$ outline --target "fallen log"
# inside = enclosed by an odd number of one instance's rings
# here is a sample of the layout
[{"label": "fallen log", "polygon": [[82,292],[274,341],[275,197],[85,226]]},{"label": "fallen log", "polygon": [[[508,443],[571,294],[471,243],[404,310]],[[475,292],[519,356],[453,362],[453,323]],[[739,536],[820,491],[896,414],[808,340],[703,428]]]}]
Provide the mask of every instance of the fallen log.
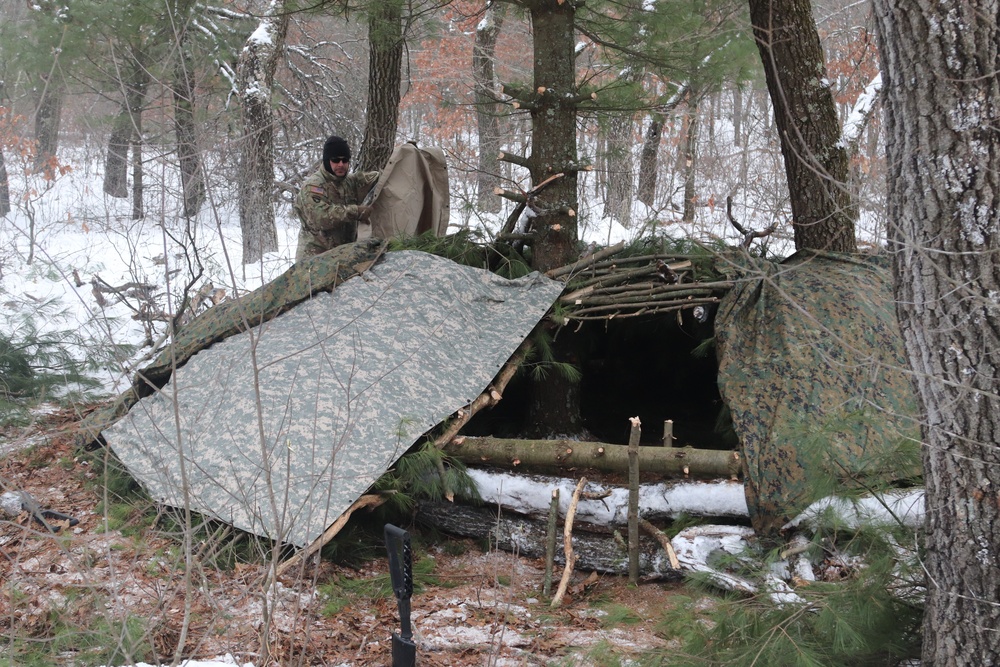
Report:
[{"label": "fallen log", "polygon": [[[512,512],[500,511],[494,506],[473,506],[437,501],[420,501],[415,518],[419,522],[451,534],[476,539],[487,539],[492,547],[531,558],[545,558],[547,530],[546,522],[534,520]],[[572,547],[576,571],[594,571],[625,576],[628,572],[627,551],[623,541],[606,528],[599,533],[600,527],[577,522],[573,526]],[[679,580],[682,575],[680,571],[672,568],[658,541],[645,535],[640,540],[639,567],[640,577]],[[555,553],[555,563],[565,565],[565,553]]]},{"label": "fallen log", "polygon": [[[488,464],[504,468],[547,469],[587,468],[605,472],[628,472],[628,446],[614,444],[564,440],[530,440],[459,436],[444,445],[444,452],[469,465]],[[739,453],[735,451],[722,451],[688,448],[671,448],[643,446],[639,448],[639,465],[644,472],[673,476],[708,478],[734,478],[738,476],[740,467]]]}]

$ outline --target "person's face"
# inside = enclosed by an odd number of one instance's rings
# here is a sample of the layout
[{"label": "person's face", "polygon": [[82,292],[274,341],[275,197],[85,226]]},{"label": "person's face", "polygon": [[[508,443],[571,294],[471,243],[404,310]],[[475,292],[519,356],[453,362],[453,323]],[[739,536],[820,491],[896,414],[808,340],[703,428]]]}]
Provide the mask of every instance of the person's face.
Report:
[{"label": "person's face", "polygon": [[330,165],[330,169],[333,174],[339,177],[345,177],[349,170],[349,158],[339,157],[334,157],[329,160]]}]

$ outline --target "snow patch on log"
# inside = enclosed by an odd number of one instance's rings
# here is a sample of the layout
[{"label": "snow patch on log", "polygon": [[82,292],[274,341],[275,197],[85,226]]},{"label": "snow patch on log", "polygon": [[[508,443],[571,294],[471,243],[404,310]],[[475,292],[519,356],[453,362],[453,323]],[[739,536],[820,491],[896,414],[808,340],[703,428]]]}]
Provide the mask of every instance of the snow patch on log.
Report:
[{"label": "snow patch on log", "polygon": [[[743,518],[749,516],[742,482],[722,480],[704,482],[671,480],[658,483],[640,485],[639,502],[641,514],[646,519],[672,518],[682,515]],[[491,470],[469,468],[468,473],[477,486],[483,501],[532,516],[544,516],[548,512],[553,489],[560,489],[560,513],[566,513],[576,483],[574,479],[551,476],[517,474]],[[577,517],[587,522],[604,525],[625,525],[627,513],[628,489],[590,481],[586,489],[587,493],[608,496],[600,499],[581,499],[577,509]]]}]

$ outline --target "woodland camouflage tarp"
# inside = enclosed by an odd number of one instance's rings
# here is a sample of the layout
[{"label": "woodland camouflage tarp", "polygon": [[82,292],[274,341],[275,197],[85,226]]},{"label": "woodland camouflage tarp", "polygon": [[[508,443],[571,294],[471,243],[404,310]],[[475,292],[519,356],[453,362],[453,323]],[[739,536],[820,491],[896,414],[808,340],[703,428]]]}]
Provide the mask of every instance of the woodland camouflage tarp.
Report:
[{"label": "woodland camouflage tarp", "polygon": [[[102,434],[119,458],[157,500],[179,507],[188,507],[251,532],[303,546],[314,540],[388,469],[421,435],[473,400],[484,389],[561,292],[562,284],[535,274],[513,281],[418,251],[389,252],[372,265],[382,242],[370,241],[339,248],[296,265],[277,282],[286,293],[274,292],[274,283],[209,318],[199,317],[178,340],[179,367],[162,388],[136,402],[126,415]],[[169,355],[148,369],[159,381],[169,368]]]},{"label": "woodland camouflage tarp", "polygon": [[913,389],[902,348],[885,258],[828,254],[796,255],[779,264],[743,259],[739,266],[732,264],[728,271],[740,280],[725,297],[716,316],[715,331],[720,364],[719,389],[729,407],[742,449],[747,500],[753,525],[758,534],[772,534],[824,491],[815,482],[828,470],[840,476],[844,484],[909,477],[910,472],[892,464],[891,450],[908,435],[918,436],[912,418],[917,414]]}]

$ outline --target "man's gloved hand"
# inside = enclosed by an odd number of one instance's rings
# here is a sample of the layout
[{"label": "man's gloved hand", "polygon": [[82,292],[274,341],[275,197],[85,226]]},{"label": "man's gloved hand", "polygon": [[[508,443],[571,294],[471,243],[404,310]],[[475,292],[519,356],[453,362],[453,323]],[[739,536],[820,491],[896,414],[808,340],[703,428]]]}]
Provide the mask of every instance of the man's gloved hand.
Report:
[{"label": "man's gloved hand", "polygon": [[365,205],[357,205],[357,216],[359,221],[365,222],[369,219],[371,212],[372,207]]}]

